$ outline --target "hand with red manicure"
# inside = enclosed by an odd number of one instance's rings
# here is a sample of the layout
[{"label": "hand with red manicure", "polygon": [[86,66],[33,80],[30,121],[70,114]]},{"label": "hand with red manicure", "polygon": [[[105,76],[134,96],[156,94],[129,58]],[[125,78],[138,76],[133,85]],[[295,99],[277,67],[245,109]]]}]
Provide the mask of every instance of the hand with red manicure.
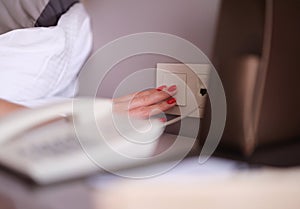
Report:
[{"label": "hand with red manicure", "polygon": [[152,89],[136,93],[119,98],[113,99],[114,107],[114,111],[124,113],[128,112],[131,116],[144,119],[149,117],[155,115],[159,114],[175,106],[176,104],[176,99],[171,96],[176,95],[177,87],[174,85],[168,87],[165,85],[159,87],[156,89]]},{"label": "hand with red manicure", "polygon": [[[122,112],[124,113],[129,112],[130,116],[141,118],[148,118],[151,116],[159,114],[175,106],[177,101],[173,97],[176,93],[177,89],[175,85],[169,86],[164,85],[159,87],[156,89],[152,89],[136,93],[119,98],[113,99],[114,107],[114,111],[118,112]],[[0,117],[8,114],[20,109],[24,109],[26,108],[0,99]],[[164,122],[166,118],[161,118],[161,121]]]}]

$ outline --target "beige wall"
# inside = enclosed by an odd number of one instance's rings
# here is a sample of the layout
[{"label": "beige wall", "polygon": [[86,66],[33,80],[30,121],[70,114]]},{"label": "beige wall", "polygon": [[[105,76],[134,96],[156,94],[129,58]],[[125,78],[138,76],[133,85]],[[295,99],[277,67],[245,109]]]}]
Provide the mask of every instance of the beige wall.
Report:
[{"label": "beige wall", "polygon": [[[103,45],[120,37],[134,33],[143,32],[161,32],[173,34],[188,40],[200,48],[204,53],[210,57],[212,53],[213,44],[220,0],[126,0],[85,0],[85,4],[88,11],[91,16],[94,36],[94,52]],[[142,69],[155,67],[157,62],[167,62],[174,61],[166,57],[151,55],[144,55],[127,59],[116,65],[110,72],[102,83],[101,88],[98,92],[98,96],[105,97],[111,97],[119,83],[127,76]],[[146,88],[155,84],[155,71],[148,72],[138,75],[133,80],[130,85],[124,86],[122,93],[128,93],[142,88]],[[89,75],[85,80],[81,88],[90,83],[92,75]]]}]

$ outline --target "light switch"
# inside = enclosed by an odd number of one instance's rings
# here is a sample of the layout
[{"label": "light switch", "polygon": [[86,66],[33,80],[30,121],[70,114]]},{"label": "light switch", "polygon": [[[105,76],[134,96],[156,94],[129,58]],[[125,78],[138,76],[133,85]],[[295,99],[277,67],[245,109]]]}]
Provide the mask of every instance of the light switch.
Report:
[{"label": "light switch", "polygon": [[[182,115],[187,114],[191,117],[200,118],[204,116],[205,106],[207,98],[207,86],[209,82],[210,72],[211,66],[208,64],[192,64],[170,63],[158,63],[157,66],[156,83],[157,87],[164,85],[170,86],[175,84],[177,87],[177,92],[175,96],[178,105],[166,111],[167,114],[178,115]],[[197,109],[200,111],[192,111]]]},{"label": "light switch", "polygon": [[186,87],[187,75],[184,73],[172,73],[168,71],[164,71],[162,75],[163,75],[162,83],[167,86],[176,85],[177,87],[177,92],[175,96],[173,97],[176,99],[178,107],[179,106],[185,106],[186,104]]}]

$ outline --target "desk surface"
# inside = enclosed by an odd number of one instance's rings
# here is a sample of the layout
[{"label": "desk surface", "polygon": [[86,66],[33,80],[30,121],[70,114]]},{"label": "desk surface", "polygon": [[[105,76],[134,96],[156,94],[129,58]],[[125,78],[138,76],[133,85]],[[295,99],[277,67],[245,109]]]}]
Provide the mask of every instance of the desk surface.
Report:
[{"label": "desk surface", "polygon": [[[64,209],[68,208],[77,209],[102,209],[123,208],[124,204],[133,209],[164,208],[186,208],[193,209],[199,208],[199,202],[208,209],[223,208],[258,208],[285,208],[298,209],[300,205],[300,199],[298,198],[300,194],[300,169],[284,169],[280,170],[269,168],[252,169],[243,163],[215,158],[210,158],[209,161],[202,165],[197,164],[197,158],[190,158],[185,160],[169,172],[156,178],[152,178],[141,180],[134,180],[126,179],[107,174],[99,174],[76,180],[45,186],[38,186],[17,176],[2,168],[0,170],[0,209]],[[157,152],[160,152],[170,145],[175,138],[165,134]],[[183,202],[187,207],[182,207]],[[156,164],[147,167],[158,166]],[[232,207],[233,201],[236,207]]]},{"label": "desk surface", "polygon": [[[198,173],[202,175],[202,180],[207,183],[211,177],[210,175],[209,179],[207,174],[211,174],[219,179],[220,176],[224,177],[235,170],[240,169],[239,164],[234,162],[212,158],[207,164],[202,167],[199,166],[198,162],[198,158],[189,158],[168,173],[157,177],[140,180],[127,179],[108,174],[96,175],[81,179],[43,187],[35,185],[5,171],[0,171],[0,209],[39,209],[43,208],[56,209],[63,209],[67,208],[78,209],[105,209],[110,207],[103,206],[103,200],[107,206],[107,204],[112,205],[111,200],[113,196],[123,196],[122,192],[124,191],[124,186],[129,185],[133,185],[132,189],[139,185],[149,185],[147,187],[153,183],[158,185],[174,181],[180,184],[181,183],[188,184],[197,178]],[[160,165],[151,165],[142,169],[151,169]],[[188,179],[181,178],[188,175]],[[133,197],[128,196],[129,199],[135,198],[133,194]],[[142,168],[134,168],[137,170]],[[163,188],[167,189],[169,186]]]},{"label": "desk surface", "polygon": [[[56,209],[63,209],[67,208],[78,209],[84,208],[85,209],[90,209],[95,208],[93,205],[92,194],[94,190],[88,182],[90,177],[56,184],[47,186],[39,186],[12,173],[3,168],[0,168],[0,209],[39,209],[43,208]],[[164,134],[161,138],[157,147],[156,154],[164,151],[172,145],[176,138],[174,135]],[[183,144],[182,148],[184,148]]]}]

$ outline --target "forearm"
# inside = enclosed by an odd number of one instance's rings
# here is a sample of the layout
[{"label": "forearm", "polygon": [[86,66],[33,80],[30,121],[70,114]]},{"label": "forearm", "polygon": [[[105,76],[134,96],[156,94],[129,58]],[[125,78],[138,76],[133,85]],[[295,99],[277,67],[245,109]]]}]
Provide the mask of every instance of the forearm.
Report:
[{"label": "forearm", "polygon": [[16,104],[0,99],[0,117],[4,116],[15,111],[20,110],[25,108],[26,107]]}]

